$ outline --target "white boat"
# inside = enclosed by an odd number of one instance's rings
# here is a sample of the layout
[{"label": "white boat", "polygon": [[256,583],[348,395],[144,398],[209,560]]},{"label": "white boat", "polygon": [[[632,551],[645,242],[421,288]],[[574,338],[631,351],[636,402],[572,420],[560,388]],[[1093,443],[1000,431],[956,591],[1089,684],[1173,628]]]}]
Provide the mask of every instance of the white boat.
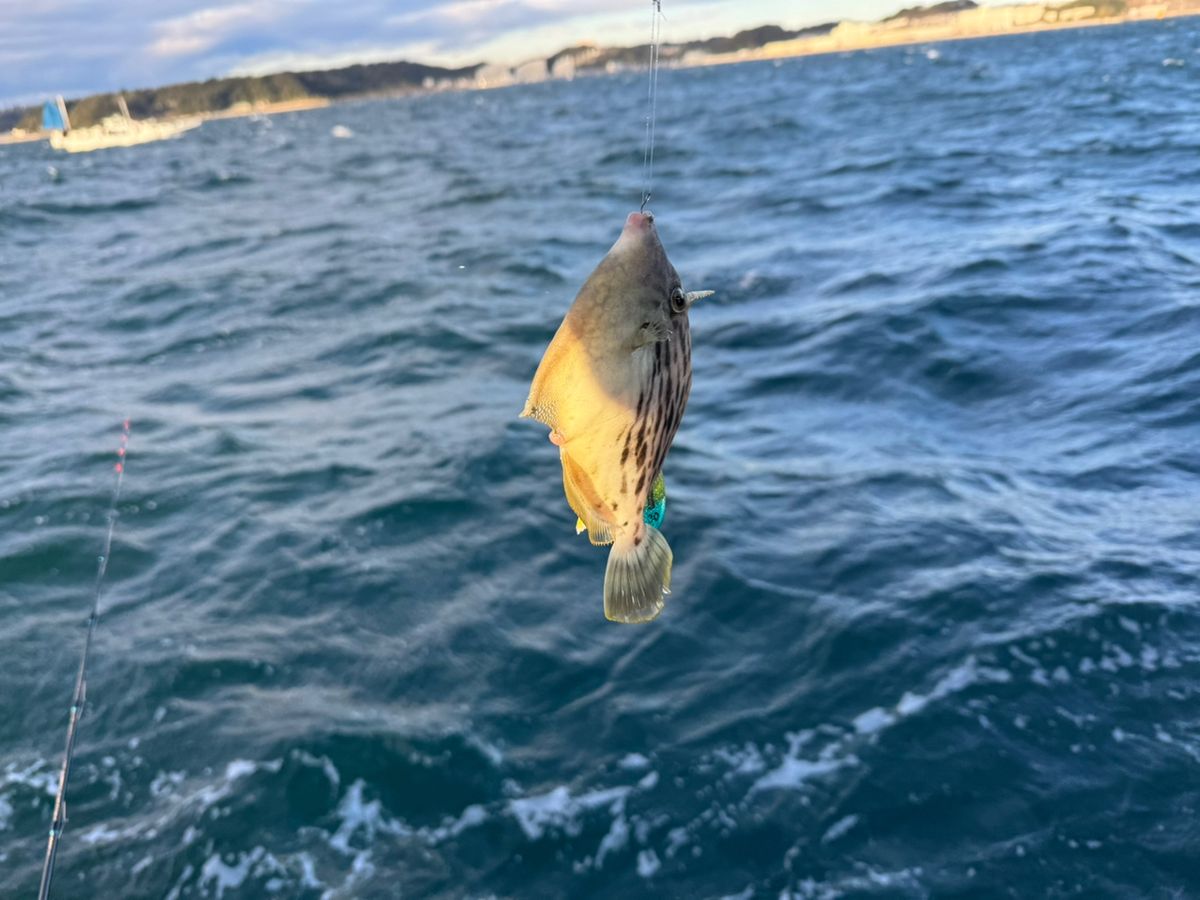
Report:
[{"label": "white boat", "polygon": [[49,141],[53,148],[74,153],[116,147],[125,147],[170,138],[199,126],[202,120],[198,117],[184,117],[167,120],[146,119],[134,121],[122,96],[117,95],[121,112],[104,118],[99,124],[82,128],[72,128],[62,96],[44,106],[43,125],[50,133]]}]

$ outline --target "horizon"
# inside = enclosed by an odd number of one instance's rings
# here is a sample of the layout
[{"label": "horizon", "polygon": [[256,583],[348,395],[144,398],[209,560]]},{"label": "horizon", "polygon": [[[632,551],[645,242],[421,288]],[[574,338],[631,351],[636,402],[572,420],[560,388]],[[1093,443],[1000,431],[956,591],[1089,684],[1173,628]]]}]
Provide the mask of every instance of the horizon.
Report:
[{"label": "horizon", "polygon": [[[36,105],[57,94],[73,97],[227,77],[325,69],[400,60],[454,68],[483,63],[515,65],[586,41],[609,47],[646,44],[650,26],[649,0],[344,0],[336,6],[305,0],[130,0],[116,17],[100,0],[63,0],[51,9],[19,9],[0,3],[0,109]],[[737,4],[720,0],[666,0],[663,5],[662,40],[671,43],[725,36],[767,24],[795,29],[835,20],[875,20],[917,3],[898,0],[815,0],[797,3],[786,14],[776,0],[746,0]]]}]

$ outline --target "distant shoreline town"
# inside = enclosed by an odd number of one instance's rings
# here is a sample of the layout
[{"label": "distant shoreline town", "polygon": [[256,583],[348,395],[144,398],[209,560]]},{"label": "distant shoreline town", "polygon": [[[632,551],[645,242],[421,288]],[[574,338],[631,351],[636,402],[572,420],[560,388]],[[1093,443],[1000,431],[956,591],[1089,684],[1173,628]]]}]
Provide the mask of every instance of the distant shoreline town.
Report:
[{"label": "distant shoreline town", "polygon": [[757,48],[711,56],[701,64],[707,65],[754,60],[774,59],[916,44],[961,40],[1073,28],[1110,25],[1200,15],[1200,0],[1075,0],[1059,3],[1031,3],[984,7],[970,0],[951,0],[931,6],[909,8],[877,22],[841,21],[822,34],[802,35],[789,40],[769,43]]},{"label": "distant shoreline town", "polygon": [[[454,69],[408,62],[364,64],[329,70],[232,77],[147,89],[93,95],[64,103],[73,127],[96,126],[119,109],[139,119],[165,121],[187,117],[203,119],[271,113],[319,107],[338,100],[448,90],[482,89],[644,68],[650,55],[648,45],[612,49],[584,44],[514,66],[482,64]],[[981,6],[972,0],[950,0],[933,5],[912,7],[876,22],[834,21],[794,31],[768,25],[740,32],[731,37],[662,45],[659,59],[667,66],[692,67],[823,54],[897,46],[1200,15],[1200,0],[1070,0],[1066,2]],[[0,110],[0,143],[46,139],[40,107]]]}]

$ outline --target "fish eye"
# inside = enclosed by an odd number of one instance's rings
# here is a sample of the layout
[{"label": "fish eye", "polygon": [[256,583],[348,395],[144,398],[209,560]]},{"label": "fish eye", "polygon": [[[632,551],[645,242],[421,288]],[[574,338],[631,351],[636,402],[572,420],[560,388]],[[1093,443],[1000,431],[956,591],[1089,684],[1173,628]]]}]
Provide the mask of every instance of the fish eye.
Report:
[{"label": "fish eye", "polygon": [[687,307],[687,302],[686,297],[681,287],[677,285],[673,289],[670,296],[670,301],[673,312],[682,313]]}]

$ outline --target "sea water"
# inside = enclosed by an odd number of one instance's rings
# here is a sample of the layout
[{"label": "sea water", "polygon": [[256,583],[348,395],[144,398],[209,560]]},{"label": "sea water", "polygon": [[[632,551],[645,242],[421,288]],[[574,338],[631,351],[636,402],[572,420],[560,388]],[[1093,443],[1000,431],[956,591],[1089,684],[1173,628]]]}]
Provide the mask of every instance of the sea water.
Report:
[{"label": "sea water", "polygon": [[30,896],[37,880],[122,417],[134,428],[56,879],[56,896],[133,898],[1191,896],[1200,891],[1196,835],[1200,659],[1200,27],[1177,21],[661,73],[652,210],[687,288],[717,291],[693,310],[695,390],[666,468],[674,587],[661,620],[639,628],[605,623],[600,595],[606,555],[576,535],[546,429],[517,418],[538,359],[577,289],[640,198],[645,81],[641,74],[339,105],[314,112],[210,122],[174,141],[71,157],[31,144],[0,151],[0,895]]}]

